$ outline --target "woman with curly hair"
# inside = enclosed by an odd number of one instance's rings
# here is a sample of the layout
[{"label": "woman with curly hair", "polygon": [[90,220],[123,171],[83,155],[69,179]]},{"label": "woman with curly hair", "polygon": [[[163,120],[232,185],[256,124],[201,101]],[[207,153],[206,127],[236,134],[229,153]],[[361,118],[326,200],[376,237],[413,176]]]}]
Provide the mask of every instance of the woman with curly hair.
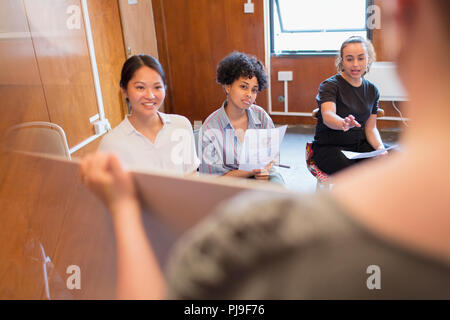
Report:
[{"label": "woman with curly hair", "polygon": [[254,104],[258,93],[267,87],[267,77],[262,63],[253,56],[238,52],[233,52],[219,62],[217,70],[217,82],[223,86],[227,98],[220,108],[211,114],[205,121],[201,129],[200,135],[202,143],[200,172],[204,173],[245,178],[254,178],[260,180],[269,180],[282,183],[282,177],[273,171],[271,163],[263,169],[256,169],[252,171],[239,170],[238,158],[242,148],[246,129],[260,129],[275,128],[269,115],[260,107]]},{"label": "woman with curly hair", "polygon": [[371,43],[360,36],[353,36],[343,42],[336,63],[338,74],[331,77],[321,83],[316,99],[319,106],[318,120],[313,145],[313,158],[320,169],[328,174],[332,174],[362,160],[350,160],[343,155],[341,150],[345,150],[357,152],[367,152],[385,148],[376,125],[379,96],[379,92],[375,85],[363,78],[369,70],[372,63],[375,59],[375,52]]}]

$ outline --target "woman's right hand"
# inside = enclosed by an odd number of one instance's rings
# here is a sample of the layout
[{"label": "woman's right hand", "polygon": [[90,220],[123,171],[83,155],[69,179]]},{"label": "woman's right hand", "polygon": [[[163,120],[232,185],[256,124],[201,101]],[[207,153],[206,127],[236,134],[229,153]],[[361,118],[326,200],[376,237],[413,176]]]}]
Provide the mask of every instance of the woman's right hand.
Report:
[{"label": "woman's right hand", "polygon": [[342,130],[345,132],[354,127],[361,127],[361,125],[356,121],[355,117],[351,114],[344,118],[336,114],[336,103],[329,101],[325,102],[321,105],[321,109],[320,111],[322,115],[324,124],[331,129],[336,130]]},{"label": "woman's right hand", "polygon": [[353,115],[350,115],[346,117],[343,119],[342,127],[342,130],[345,132],[354,127],[360,127],[362,126],[358,123]]},{"label": "woman's right hand", "polygon": [[117,157],[112,154],[105,154],[97,151],[96,153],[90,154],[83,158],[80,164],[80,175],[84,184],[93,192],[113,211],[113,208],[129,200],[136,201],[137,197],[133,179],[130,173],[123,170]]}]

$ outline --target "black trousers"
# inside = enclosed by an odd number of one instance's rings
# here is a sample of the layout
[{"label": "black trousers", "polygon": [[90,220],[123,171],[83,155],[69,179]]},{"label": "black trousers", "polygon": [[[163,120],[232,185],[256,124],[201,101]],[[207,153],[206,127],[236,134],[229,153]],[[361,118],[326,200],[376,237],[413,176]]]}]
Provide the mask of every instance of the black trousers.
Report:
[{"label": "black trousers", "polygon": [[319,168],[325,173],[330,175],[353,165],[357,163],[367,159],[362,159],[352,160],[348,159],[341,151],[366,152],[374,151],[373,147],[364,139],[358,143],[350,145],[329,145],[319,144],[314,141],[312,145],[313,153],[313,158]]}]

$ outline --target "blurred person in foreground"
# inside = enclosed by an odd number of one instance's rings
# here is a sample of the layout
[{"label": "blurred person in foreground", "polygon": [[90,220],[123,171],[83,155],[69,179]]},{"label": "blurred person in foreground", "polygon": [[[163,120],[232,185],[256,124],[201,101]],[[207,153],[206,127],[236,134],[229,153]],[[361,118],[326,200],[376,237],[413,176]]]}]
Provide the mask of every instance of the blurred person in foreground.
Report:
[{"label": "blurred person in foreground", "polygon": [[402,151],[387,157],[367,162],[336,175],[334,189],[330,192],[309,196],[242,194],[218,208],[216,212],[183,236],[172,253],[168,268],[164,277],[154,257],[151,245],[146,238],[140,218],[141,211],[131,176],[122,170],[113,156],[99,154],[88,157],[82,163],[81,174],[86,184],[104,200],[110,209],[116,230],[118,247],[118,298],[160,299],[164,298],[237,299],[450,299],[450,190],[442,184],[450,180],[450,150],[447,146],[450,138],[447,122],[450,115],[449,64],[448,56],[450,23],[446,16],[449,11],[450,2],[445,0],[388,0],[385,5],[383,20],[386,37],[395,36],[389,48],[394,52],[400,76],[409,94],[408,110],[411,121],[401,140]]}]

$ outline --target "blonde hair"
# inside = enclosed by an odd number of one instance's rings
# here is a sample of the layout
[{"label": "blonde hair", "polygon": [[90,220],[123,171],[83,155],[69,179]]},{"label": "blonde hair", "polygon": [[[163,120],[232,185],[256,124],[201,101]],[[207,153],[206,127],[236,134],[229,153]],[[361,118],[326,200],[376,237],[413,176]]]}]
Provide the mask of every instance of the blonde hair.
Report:
[{"label": "blonde hair", "polygon": [[360,43],[365,47],[367,55],[368,55],[368,60],[366,69],[363,75],[370,71],[370,68],[373,62],[376,61],[376,54],[373,46],[371,42],[359,36],[352,36],[343,42],[341,46],[340,50],[335,63],[337,70],[339,73],[344,71],[343,64],[342,65],[343,57],[343,51],[346,46],[351,43]]}]

